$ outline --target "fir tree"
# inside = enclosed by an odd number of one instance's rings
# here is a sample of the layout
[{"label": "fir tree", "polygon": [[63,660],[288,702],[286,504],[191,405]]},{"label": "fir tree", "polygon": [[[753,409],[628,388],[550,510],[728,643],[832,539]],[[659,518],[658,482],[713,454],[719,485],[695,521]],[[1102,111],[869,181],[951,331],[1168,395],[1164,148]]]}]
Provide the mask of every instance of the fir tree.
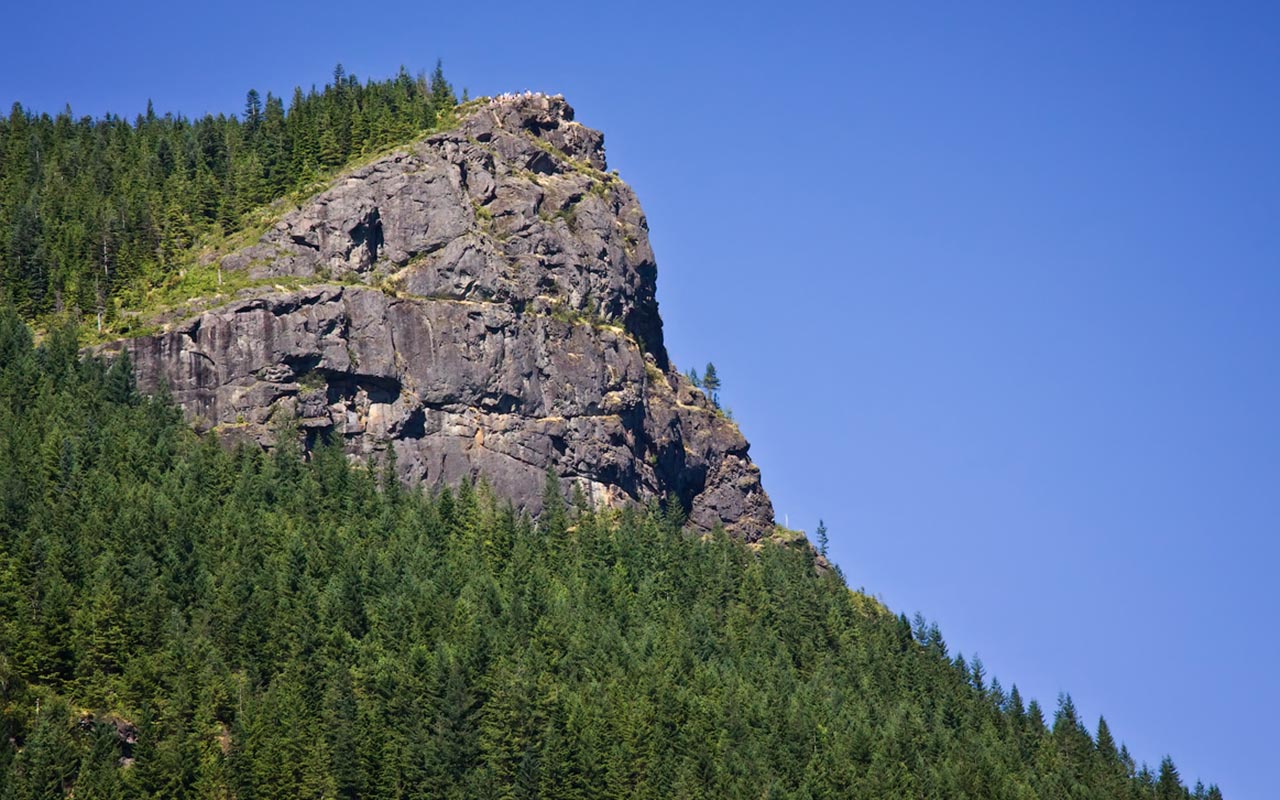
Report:
[{"label": "fir tree", "polygon": [[441,111],[452,109],[457,103],[451,84],[447,81],[444,75],[442,61],[438,59],[431,77],[430,86],[431,99],[435,109]]},{"label": "fir tree", "polygon": [[1158,800],[1181,800],[1186,797],[1186,791],[1182,784],[1178,771],[1171,757],[1166,756],[1162,759],[1155,788],[1155,795]]},{"label": "fir tree", "polygon": [[721,387],[721,383],[715,367],[713,363],[708,362],[705,368],[702,380],[702,386],[708,393],[714,405],[719,408],[719,398],[718,393]]}]

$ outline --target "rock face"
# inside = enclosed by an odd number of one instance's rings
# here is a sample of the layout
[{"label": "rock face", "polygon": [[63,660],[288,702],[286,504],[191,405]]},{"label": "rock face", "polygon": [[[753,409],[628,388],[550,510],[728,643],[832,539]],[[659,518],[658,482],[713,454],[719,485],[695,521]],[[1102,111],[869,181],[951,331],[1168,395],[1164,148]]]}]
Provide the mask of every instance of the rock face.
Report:
[{"label": "rock face", "polygon": [[573,110],[561,98],[525,94],[476,103],[455,127],[353,171],[275,224],[256,244],[221,258],[222,269],[305,284],[295,291],[260,290],[153,335],[116,343],[108,349],[128,348],[144,391],[164,382],[197,426],[270,446],[281,430],[297,426],[310,442],[321,436],[339,437],[352,454],[381,458],[391,448],[405,480],[445,484],[480,477],[536,515],[549,466],[566,489],[576,484],[598,505],[666,499],[680,504],[698,529],[718,525],[752,542],[773,529],[772,508],[740,432],[668,362],[655,295],[656,269],[643,213],[631,189],[606,171],[602,135],[573,121]]}]

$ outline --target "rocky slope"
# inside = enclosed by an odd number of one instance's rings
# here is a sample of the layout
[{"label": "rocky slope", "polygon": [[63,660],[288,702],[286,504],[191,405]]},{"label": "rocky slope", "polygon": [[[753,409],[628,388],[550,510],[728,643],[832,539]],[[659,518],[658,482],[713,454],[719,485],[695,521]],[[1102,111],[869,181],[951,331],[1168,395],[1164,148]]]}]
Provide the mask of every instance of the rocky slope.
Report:
[{"label": "rocky slope", "polygon": [[501,495],[523,499],[526,510],[538,514],[547,467],[560,476],[566,491],[576,484],[596,503],[615,504],[670,497],[683,505],[692,524],[705,530],[719,524],[751,541],[773,529],[772,508],[742,435],[668,362],[655,295],[656,268],[643,213],[631,189],[606,171],[602,134],[573,122],[573,111],[562,98],[523,94],[472,104],[455,127],[349,173],[273,226],[256,244],[222,257],[222,269],[246,271],[251,277],[302,279],[306,285],[294,291],[262,291],[166,327],[158,334],[119,342],[107,349],[129,349],[144,391],[164,382],[197,426],[270,445],[280,430],[298,426],[312,442],[322,431],[341,438],[352,454],[380,457],[393,447],[399,472],[409,481],[454,483],[465,477],[485,477]]}]

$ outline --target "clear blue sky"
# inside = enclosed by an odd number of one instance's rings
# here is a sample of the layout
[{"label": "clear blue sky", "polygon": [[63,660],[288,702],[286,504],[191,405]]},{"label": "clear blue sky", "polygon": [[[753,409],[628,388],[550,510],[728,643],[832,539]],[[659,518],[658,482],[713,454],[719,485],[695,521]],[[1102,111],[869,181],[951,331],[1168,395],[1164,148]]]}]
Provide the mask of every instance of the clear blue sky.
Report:
[{"label": "clear blue sky", "polygon": [[287,96],[294,85],[323,84],[337,61],[363,78],[431,67],[440,55],[451,78],[474,95],[529,88],[566,94],[583,122],[606,131],[611,162],[636,188],[650,218],[669,348],[681,368],[714,360],[782,518],[810,531],[825,516],[835,557],[849,577],[897,609],[937,619],[953,649],[980,654],[991,671],[1051,707],[1064,689],[1092,722],[1101,712],[1141,761],[1172,753],[1186,781],[1217,781],[1231,800],[1275,797],[1270,768],[1280,696],[1275,569],[1280,541],[1280,24],[1275,4],[1136,3],[826,4],[659,3],[569,5],[389,3],[311,2],[286,11],[266,2],[213,5],[24,3],[8,8],[0,69],[0,99],[51,111],[139,113],[151,97],[159,110],[238,112],[248,87]]}]

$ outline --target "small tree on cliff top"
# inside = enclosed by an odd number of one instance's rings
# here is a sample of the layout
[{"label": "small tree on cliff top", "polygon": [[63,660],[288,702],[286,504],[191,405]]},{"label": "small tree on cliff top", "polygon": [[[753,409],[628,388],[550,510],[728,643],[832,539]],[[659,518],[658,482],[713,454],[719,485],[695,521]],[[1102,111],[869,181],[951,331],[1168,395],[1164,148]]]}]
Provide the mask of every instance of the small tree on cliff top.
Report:
[{"label": "small tree on cliff top", "polygon": [[702,379],[702,387],[705,389],[715,406],[719,407],[718,391],[722,386],[715,367],[713,363],[708,362],[705,369]]}]

